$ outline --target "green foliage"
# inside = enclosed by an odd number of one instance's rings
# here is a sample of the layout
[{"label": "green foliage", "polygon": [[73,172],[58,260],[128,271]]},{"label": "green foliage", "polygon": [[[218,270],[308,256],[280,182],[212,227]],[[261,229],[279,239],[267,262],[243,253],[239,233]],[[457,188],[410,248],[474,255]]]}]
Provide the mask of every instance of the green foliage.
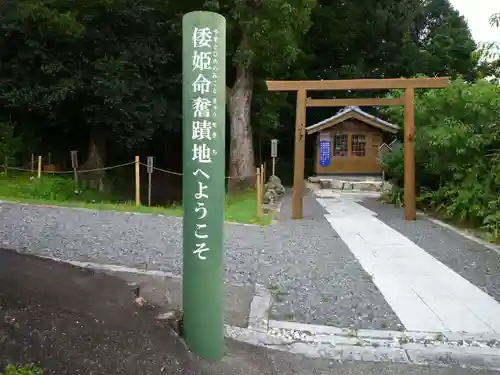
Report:
[{"label": "green foliage", "polygon": [[381,198],[382,201],[387,203],[391,203],[398,207],[403,207],[404,203],[404,189],[399,186],[395,185],[389,192],[383,194]]},{"label": "green foliage", "polygon": [[465,19],[459,12],[452,7],[449,0],[431,0],[422,2],[417,8],[415,20],[415,27],[411,34],[412,48],[417,47],[419,52],[412,55],[417,59],[410,63],[421,66],[419,70],[411,74],[420,73],[430,75],[453,76],[462,75],[469,79],[474,78],[475,67],[470,55],[477,49]]},{"label": "green foliage", "polygon": [[476,47],[465,21],[453,8],[447,0],[432,0],[423,2],[419,0],[381,0],[377,1],[355,0],[349,1],[333,0],[319,0],[318,5],[313,12],[313,24],[308,35],[306,48],[309,53],[309,66],[316,74],[309,79],[319,78],[328,79],[413,76],[417,74],[438,75],[467,75],[474,71],[474,64],[469,57]]},{"label": "green foliage", "polygon": [[384,155],[381,161],[381,166],[385,171],[387,176],[397,183],[402,182],[404,177],[403,152],[403,148],[400,147]]},{"label": "green foliage", "polygon": [[[471,84],[458,79],[445,89],[435,90],[424,90],[416,95],[415,136],[416,180],[420,192],[419,205],[434,210],[444,217],[477,227],[484,227],[498,237],[500,224],[500,86],[482,80]],[[401,151],[388,153],[383,159],[382,165],[388,176],[393,177],[402,187],[403,155]],[[385,113],[397,123],[403,124],[402,108],[385,108]]]},{"label": "green foliage", "polygon": [[0,372],[0,375],[43,375],[43,370],[33,365],[27,365],[20,367],[12,365],[8,365],[4,370],[3,372]]},{"label": "green foliage", "polygon": [[243,222],[257,224],[263,224],[268,225],[272,220],[272,214],[263,214],[260,218],[257,214],[257,204],[256,200],[257,195],[255,189],[250,189],[234,195],[227,195],[225,203],[225,220],[231,222]]},{"label": "green foliage", "polygon": [[0,121],[0,164],[4,164],[5,156],[12,160],[13,157],[19,152],[23,150],[23,145],[21,137],[15,136],[15,123],[9,120],[5,121]]},{"label": "green foliage", "polygon": [[219,12],[226,17],[228,24],[228,58],[236,66],[240,64],[246,67],[252,65],[252,69],[257,76],[279,72],[284,73],[293,61],[297,59],[301,51],[301,38],[307,31],[311,23],[310,17],[311,11],[315,4],[315,0],[229,0],[205,0],[202,5],[205,9]]},{"label": "green foliage", "polygon": [[500,212],[497,211],[497,212],[487,216],[484,220],[484,223],[483,227],[490,235],[491,240],[496,241],[500,238]]},{"label": "green foliage", "polygon": [[279,118],[280,108],[286,106],[286,95],[279,93],[270,93],[265,85],[264,79],[297,79],[297,76],[290,76],[296,63],[303,57],[304,37],[311,24],[311,13],[317,0],[202,0],[204,9],[219,12],[227,18],[227,49],[228,69],[227,82],[228,86],[233,88],[238,81],[238,77],[246,76],[253,91],[252,100],[251,123],[254,139],[268,141],[280,123]]},{"label": "green foliage", "polygon": [[[500,81],[500,40],[484,43],[480,43],[478,50],[475,53],[474,57],[478,65],[478,70],[482,77],[486,77],[492,81],[499,83]],[[490,18],[490,26],[500,28],[500,13],[495,13]]]},{"label": "green foliage", "polygon": [[[150,138],[157,128],[173,128],[179,124],[172,120],[178,116],[175,110],[167,105],[169,88],[178,81],[163,75],[172,60],[172,53],[167,51],[170,39],[175,36],[166,20],[171,16],[166,2],[157,0],[95,0],[89,1],[67,0],[9,0],[0,10],[0,47],[3,52],[0,68],[0,114],[4,113],[18,123],[21,131],[40,133],[53,128],[79,136],[97,128],[107,137],[128,146]],[[180,102],[177,97],[173,102]]]},{"label": "green foliage", "polygon": [[[252,130],[254,139],[267,143],[270,138],[280,136],[280,156],[291,160],[293,152],[295,96],[268,92],[263,79],[314,79],[412,76],[419,73],[474,77],[479,56],[474,60],[469,56],[474,46],[465,22],[446,0],[351,0],[198,0],[194,1],[136,0],[4,0],[0,9],[0,48],[3,54],[0,69],[0,154],[32,153],[68,155],[68,148],[83,150],[88,144],[89,133],[102,140],[106,150],[99,150],[105,165],[112,159],[118,163],[124,152],[150,151],[154,139],[159,153],[164,153],[166,142],[176,143],[180,134],[181,16],[186,12],[203,9],[217,11],[227,18],[227,80],[229,87],[235,84],[238,68],[244,68],[254,90],[252,98]],[[308,123],[324,119],[327,114],[312,108],[308,113]],[[18,150],[18,140],[23,140],[25,150]],[[87,153],[81,151],[82,164]]]}]

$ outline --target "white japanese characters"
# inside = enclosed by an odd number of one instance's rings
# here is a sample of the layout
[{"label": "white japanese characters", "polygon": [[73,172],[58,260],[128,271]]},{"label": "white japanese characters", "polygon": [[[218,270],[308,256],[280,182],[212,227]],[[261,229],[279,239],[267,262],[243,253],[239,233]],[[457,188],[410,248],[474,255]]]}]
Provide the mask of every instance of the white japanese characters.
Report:
[{"label": "white japanese characters", "polygon": [[210,118],[211,116],[210,110],[212,106],[212,102],[207,98],[202,97],[198,97],[193,100],[193,105],[194,117],[197,118]]},{"label": "white japanese characters", "polygon": [[196,192],[193,197],[196,201],[195,210],[197,222],[194,235],[197,241],[193,253],[199,260],[205,260],[210,249],[207,242],[209,238],[208,223],[203,222],[209,213],[205,204],[209,197],[209,188],[206,182],[211,177],[202,169],[212,163],[212,156],[217,154],[211,149],[210,142],[217,137],[216,131],[217,89],[218,70],[217,66],[219,62],[217,52],[219,36],[219,31],[206,27],[204,28],[195,28],[192,37],[193,46],[192,69],[196,77],[192,83],[193,94],[192,107],[193,114],[192,127],[192,138],[193,142],[192,159],[197,164],[196,171],[192,174],[198,178]]},{"label": "white japanese characters", "polygon": [[194,140],[198,140],[202,141],[204,139],[212,140],[212,131],[213,123],[207,120],[201,120],[203,121],[196,120],[194,122],[193,120],[192,133],[192,137]]},{"label": "white japanese characters", "polygon": [[213,33],[211,29],[207,28],[195,28],[193,34],[193,46],[195,49],[198,48],[206,47],[210,48],[212,47],[213,37]]}]

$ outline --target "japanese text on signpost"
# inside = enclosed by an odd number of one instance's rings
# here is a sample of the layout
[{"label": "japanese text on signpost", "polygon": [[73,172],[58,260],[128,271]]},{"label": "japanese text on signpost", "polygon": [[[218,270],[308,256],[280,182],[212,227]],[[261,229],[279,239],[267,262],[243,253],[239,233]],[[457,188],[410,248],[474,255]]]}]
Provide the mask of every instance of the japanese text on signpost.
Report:
[{"label": "japanese text on signpost", "polygon": [[192,252],[201,260],[205,260],[210,249],[205,241],[208,237],[207,226],[203,221],[207,220],[207,211],[206,202],[209,198],[206,183],[210,176],[205,170],[204,165],[212,163],[212,156],[217,154],[217,150],[211,148],[207,142],[217,138],[216,116],[217,104],[217,95],[218,63],[217,49],[219,41],[219,30],[206,27],[201,28],[195,27],[192,34],[193,51],[192,68],[196,78],[192,83],[194,96],[192,100],[193,119],[192,124],[192,137],[193,141],[192,160],[199,165],[193,174],[197,179],[197,191],[194,196],[196,200],[196,205],[194,209],[197,214],[198,223],[196,223],[195,236],[197,240],[196,247]]},{"label": "japanese text on signpost", "polygon": [[223,354],[224,331],[223,326],[223,285],[224,276],[223,253],[223,237],[225,190],[225,19],[220,15],[209,12],[190,12],[183,17],[183,287],[184,333],[186,341],[191,350],[202,356],[219,359]]}]

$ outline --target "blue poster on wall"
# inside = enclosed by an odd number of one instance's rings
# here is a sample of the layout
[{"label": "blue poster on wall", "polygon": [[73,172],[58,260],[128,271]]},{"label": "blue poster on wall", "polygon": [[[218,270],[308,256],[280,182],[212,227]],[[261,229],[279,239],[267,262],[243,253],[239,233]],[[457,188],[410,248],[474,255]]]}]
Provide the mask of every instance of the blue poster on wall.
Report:
[{"label": "blue poster on wall", "polygon": [[321,134],[320,137],[320,146],[319,144],[320,150],[319,149],[320,157],[320,166],[325,167],[330,165],[331,161],[331,141],[329,135],[324,134],[326,135]]}]

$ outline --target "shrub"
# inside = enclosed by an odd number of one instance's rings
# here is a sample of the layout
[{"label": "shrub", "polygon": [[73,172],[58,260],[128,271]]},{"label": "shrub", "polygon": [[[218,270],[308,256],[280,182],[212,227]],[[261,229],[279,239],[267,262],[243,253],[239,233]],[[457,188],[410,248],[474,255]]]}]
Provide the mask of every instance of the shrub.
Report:
[{"label": "shrub", "polygon": [[[439,212],[444,217],[487,229],[498,238],[500,225],[500,135],[500,86],[486,81],[468,83],[458,79],[445,89],[419,91],[416,96],[415,137],[416,178],[419,205]],[[382,165],[388,176],[392,177],[401,188],[403,184],[403,151],[395,151],[387,154],[382,161]],[[403,108],[390,107],[384,111],[393,121],[403,124]]]}]

